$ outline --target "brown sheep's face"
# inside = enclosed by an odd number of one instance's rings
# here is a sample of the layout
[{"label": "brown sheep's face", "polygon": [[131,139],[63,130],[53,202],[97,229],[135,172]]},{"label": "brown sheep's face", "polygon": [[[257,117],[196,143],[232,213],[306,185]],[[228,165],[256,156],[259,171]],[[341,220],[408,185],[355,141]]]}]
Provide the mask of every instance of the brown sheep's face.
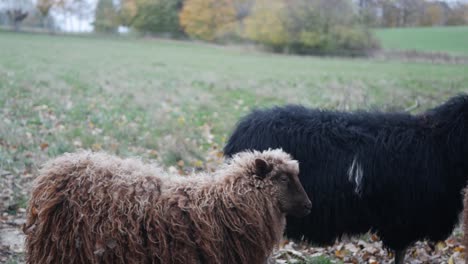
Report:
[{"label": "brown sheep's face", "polygon": [[275,165],[278,169],[272,170],[272,166],[262,159],[256,159],[255,163],[257,171],[257,175],[270,178],[274,185],[277,186],[277,191],[276,196],[278,200],[280,210],[285,214],[300,217],[307,215],[311,212],[312,204],[299,180],[298,176],[299,172],[297,161],[290,161],[286,163]]}]

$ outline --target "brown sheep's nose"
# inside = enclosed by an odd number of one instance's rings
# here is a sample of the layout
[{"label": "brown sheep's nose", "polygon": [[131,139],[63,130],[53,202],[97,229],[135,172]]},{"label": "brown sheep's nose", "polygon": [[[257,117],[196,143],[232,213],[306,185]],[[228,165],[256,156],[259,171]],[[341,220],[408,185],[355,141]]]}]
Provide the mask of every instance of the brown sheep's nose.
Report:
[{"label": "brown sheep's nose", "polygon": [[312,208],[312,203],[309,201],[305,203],[304,206],[305,209],[310,211]]}]

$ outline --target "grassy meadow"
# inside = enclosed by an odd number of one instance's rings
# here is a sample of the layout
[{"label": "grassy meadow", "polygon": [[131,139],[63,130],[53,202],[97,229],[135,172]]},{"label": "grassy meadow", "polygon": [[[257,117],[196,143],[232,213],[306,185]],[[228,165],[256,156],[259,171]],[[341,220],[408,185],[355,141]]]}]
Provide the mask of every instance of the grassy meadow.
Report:
[{"label": "grassy meadow", "polygon": [[453,27],[443,27],[409,28],[402,28],[380,29],[375,31],[376,35],[384,49],[395,50],[413,50],[425,52],[444,52],[461,55],[468,55],[468,26],[455,26]]},{"label": "grassy meadow", "polygon": [[[459,93],[468,91],[468,65],[418,63],[369,59],[351,59],[290,56],[269,54],[241,47],[224,47],[205,44],[152,39],[138,39],[111,37],[55,36],[32,34],[17,34],[0,31],[0,176],[0,197],[10,197],[8,201],[0,203],[0,210],[23,218],[28,194],[28,186],[42,163],[51,157],[79,149],[103,150],[123,156],[137,155],[149,159],[155,159],[163,165],[181,173],[194,169],[212,169],[222,160],[220,150],[239,118],[254,108],[293,103],[314,107],[345,110],[361,109],[408,110],[419,112],[434,106]],[[465,50],[468,46],[450,43],[443,48],[447,51]],[[21,254],[12,253],[11,263],[21,263]],[[324,257],[306,263],[333,263]],[[395,34],[395,29],[378,35]],[[389,40],[384,46],[393,47]]]},{"label": "grassy meadow", "polygon": [[19,173],[32,173],[47,158],[80,148],[101,149],[122,155],[138,155],[159,160],[162,164],[180,168],[205,167],[218,157],[218,151],[238,119],[253,108],[292,103],[335,109],[380,109],[403,110],[419,102],[416,112],[435,105],[460,92],[468,92],[468,65],[442,65],[358,59],[343,59],[274,55],[241,49],[193,43],[148,39],[123,39],[0,33],[0,169]]}]

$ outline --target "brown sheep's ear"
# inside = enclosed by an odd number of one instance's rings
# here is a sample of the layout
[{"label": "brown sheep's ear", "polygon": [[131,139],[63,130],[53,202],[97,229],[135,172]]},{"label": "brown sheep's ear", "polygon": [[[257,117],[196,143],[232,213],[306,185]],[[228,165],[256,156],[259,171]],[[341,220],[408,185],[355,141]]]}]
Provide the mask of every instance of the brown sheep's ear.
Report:
[{"label": "brown sheep's ear", "polygon": [[272,170],[272,166],[270,165],[263,159],[261,159],[259,158],[255,160],[256,174],[258,176],[262,178],[265,178],[267,174],[271,172]]}]

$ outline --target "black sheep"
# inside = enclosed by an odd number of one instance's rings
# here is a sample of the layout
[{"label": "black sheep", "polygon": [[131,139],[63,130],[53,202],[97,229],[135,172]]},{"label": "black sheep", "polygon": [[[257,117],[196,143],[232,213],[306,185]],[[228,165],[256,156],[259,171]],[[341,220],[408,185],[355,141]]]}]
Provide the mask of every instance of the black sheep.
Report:
[{"label": "black sheep", "polygon": [[288,219],[287,236],[294,238],[303,238],[318,245],[328,245],[344,235],[362,234],[370,230],[378,234],[386,246],[396,251],[395,262],[399,264],[403,263],[407,247],[417,240],[439,241],[445,239],[452,231],[458,220],[463,204],[461,191],[465,187],[468,170],[468,95],[459,95],[440,106],[417,115],[402,113],[368,112],[363,111],[345,112],[318,110],[292,105],[264,110],[255,110],[240,121],[224,149],[225,155],[230,156],[245,149],[265,150],[271,148],[281,148],[292,155],[300,163],[300,179],[314,205],[310,215],[302,219]]}]

